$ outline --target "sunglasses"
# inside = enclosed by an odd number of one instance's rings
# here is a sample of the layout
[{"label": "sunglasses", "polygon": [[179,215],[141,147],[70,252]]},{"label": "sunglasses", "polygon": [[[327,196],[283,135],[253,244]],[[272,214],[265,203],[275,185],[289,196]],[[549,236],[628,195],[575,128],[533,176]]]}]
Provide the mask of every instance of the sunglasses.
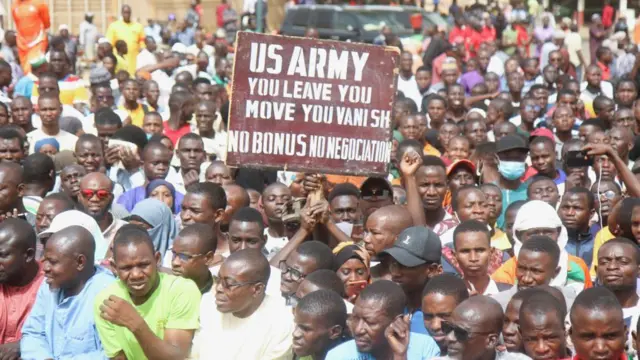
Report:
[{"label": "sunglasses", "polygon": [[612,200],[615,198],[616,194],[613,190],[607,190],[607,191],[597,194],[598,193],[594,193],[594,197],[595,196],[602,200],[606,199],[608,200]]},{"label": "sunglasses", "polygon": [[80,191],[80,192],[84,198],[89,199],[94,198],[92,197],[97,196],[99,200],[103,200],[108,198],[112,195],[110,191],[102,189],[96,190],[89,189],[85,189]]},{"label": "sunglasses", "polygon": [[470,339],[472,334],[489,334],[492,332],[474,332],[463,328],[447,321],[442,321],[441,326],[442,332],[447,335],[453,332],[456,339],[460,342],[464,342]]}]

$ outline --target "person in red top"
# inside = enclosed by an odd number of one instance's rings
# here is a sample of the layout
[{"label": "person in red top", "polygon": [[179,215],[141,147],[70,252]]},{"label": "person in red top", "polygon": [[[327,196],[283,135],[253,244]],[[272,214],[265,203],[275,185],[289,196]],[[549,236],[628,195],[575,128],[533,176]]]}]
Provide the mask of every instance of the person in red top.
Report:
[{"label": "person in red top", "polygon": [[529,57],[530,51],[529,47],[531,40],[527,31],[526,26],[525,28],[526,24],[523,19],[522,21],[518,21],[514,22],[513,27],[517,34],[516,45],[519,51],[527,57]]},{"label": "person in red top", "polygon": [[163,123],[163,134],[167,136],[176,147],[180,137],[192,131],[188,122],[192,120],[196,102],[194,96],[184,91],[177,91],[170,95],[168,106],[169,106],[170,116],[168,120]]},{"label": "person in red top", "polygon": [[478,51],[481,44],[482,43],[487,41],[487,39],[483,38],[482,31],[483,30],[481,24],[475,23],[471,25],[473,26],[469,26],[468,36],[466,40],[467,59],[474,58],[476,57]]},{"label": "person in red top", "polygon": [[601,69],[602,73],[601,81],[610,81],[611,77],[611,70],[610,66],[613,61],[613,53],[609,48],[601,46],[596,51],[596,65]]},{"label": "person in red top", "polygon": [[481,33],[482,38],[484,42],[491,41],[495,41],[496,39],[496,30],[492,23],[489,15],[485,14],[483,18],[483,22],[484,22]]},{"label": "person in red top", "polygon": [[613,24],[614,22],[615,10],[611,4],[611,0],[605,0],[603,9],[602,14],[602,23],[605,29],[609,29]]},{"label": "person in red top", "polygon": [[455,24],[456,24],[449,34],[449,43],[454,44],[465,43],[469,35],[469,28],[465,25],[463,17],[460,16],[455,18]]},{"label": "person in red top", "polygon": [[229,7],[227,0],[221,0],[221,3],[216,6],[216,15],[217,27],[219,28],[223,28],[225,24],[224,23],[224,18],[223,14]]},{"label": "person in red top", "polygon": [[576,298],[570,312],[570,320],[571,324],[570,337],[575,349],[573,360],[626,360],[625,348],[626,336],[625,325],[622,308],[614,294],[605,287],[593,287],[582,291]]},{"label": "person in red top", "polygon": [[15,218],[8,218],[0,223],[0,254],[4,254],[0,258],[0,296],[0,358],[5,359],[19,358],[19,345],[21,337],[21,329],[28,316],[35,301],[37,292],[44,277],[40,266],[35,257],[37,237],[33,228],[27,221]]}]

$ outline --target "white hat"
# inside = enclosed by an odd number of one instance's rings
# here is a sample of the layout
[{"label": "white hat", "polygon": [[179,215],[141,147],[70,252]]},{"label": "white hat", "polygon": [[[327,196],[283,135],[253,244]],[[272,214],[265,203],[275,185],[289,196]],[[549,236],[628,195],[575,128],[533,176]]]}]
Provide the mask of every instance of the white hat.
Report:
[{"label": "white hat", "polygon": [[176,43],[172,46],[171,51],[173,52],[182,54],[186,54],[187,50],[187,46],[181,43]]},{"label": "white hat", "polygon": [[564,39],[566,35],[564,31],[560,30],[555,30],[553,33],[553,39]]},{"label": "white hat", "polygon": [[98,39],[97,43],[100,44],[110,44],[110,42],[106,37],[102,37]]},{"label": "white hat", "polygon": [[94,16],[93,12],[88,12],[84,15],[87,17],[94,17]]},{"label": "white hat", "polygon": [[61,24],[58,29],[58,31],[66,30],[70,30],[69,29],[68,25],[64,24]]},{"label": "white hat", "polygon": [[95,243],[95,256],[94,261],[97,263],[104,259],[108,248],[108,246],[102,232],[95,219],[88,215],[78,210],[70,210],[63,212],[54,217],[48,229],[38,234],[39,237],[52,234],[72,226],[79,226],[86,229],[93,236]]}]

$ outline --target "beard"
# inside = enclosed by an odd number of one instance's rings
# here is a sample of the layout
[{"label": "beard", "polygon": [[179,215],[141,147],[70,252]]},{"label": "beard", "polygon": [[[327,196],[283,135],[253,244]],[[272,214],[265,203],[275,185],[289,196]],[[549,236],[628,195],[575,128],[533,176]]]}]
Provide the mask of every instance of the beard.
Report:
[{"label": "beard", "polygon": [[109,211],[113,202],[113,200],[111,200],[107,205],[98,212],[93,212],[86,208],[82,203],[78,202],[78,210],[92,217],[97,222],[103,219],[105,216]]}]

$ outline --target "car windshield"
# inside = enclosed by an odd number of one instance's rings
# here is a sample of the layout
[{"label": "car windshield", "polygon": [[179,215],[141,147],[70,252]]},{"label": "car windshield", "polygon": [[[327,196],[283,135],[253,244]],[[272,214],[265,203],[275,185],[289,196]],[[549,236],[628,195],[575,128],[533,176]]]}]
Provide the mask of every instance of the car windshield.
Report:
[{"label": "car windshield", "polygon": [[385,26],[389,26],[392,31],[399,31],[406,30],[406,25],[401,20],[402,16],[408,17],[407,13],[397,11],[368,10],[363,11],[352,11],[358,17],[359,21],[362,25],[362,28],[366,31],[379,31]]}]

